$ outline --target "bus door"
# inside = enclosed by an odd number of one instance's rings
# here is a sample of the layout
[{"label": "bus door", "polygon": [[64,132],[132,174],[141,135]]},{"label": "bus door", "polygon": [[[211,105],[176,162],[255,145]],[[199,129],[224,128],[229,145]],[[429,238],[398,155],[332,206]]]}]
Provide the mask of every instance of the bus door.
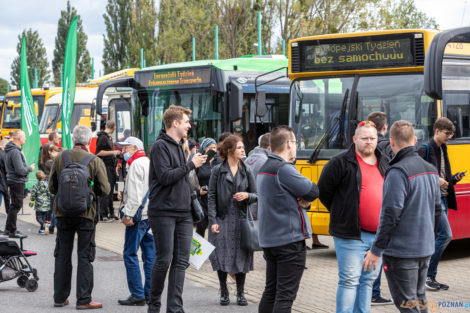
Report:
[{"label": "bus door", "polygon": [[453,137],[448,143],[448,151],[453,174],[468,170],[467,174],[455,187],[457,199],[457,211],[449,210],[449,219],[454,239],[466,238],[470,237],[470,228],[467,227],[470,220],[470,165],[468,161],[468,156],[470,152],[470,27],[461,28],[448,30],[437,34],[429,46],[425,61],[424,77],[425,81],[425,91],[430,97],[440,100],[440,114],[447,117],[454,123],[456,130]]}]

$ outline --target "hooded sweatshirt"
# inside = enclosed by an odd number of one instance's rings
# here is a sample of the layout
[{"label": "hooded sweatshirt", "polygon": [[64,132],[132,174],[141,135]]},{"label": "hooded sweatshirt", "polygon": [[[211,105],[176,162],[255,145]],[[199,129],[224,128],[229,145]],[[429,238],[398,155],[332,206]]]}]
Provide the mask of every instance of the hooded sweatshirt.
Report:
[{"label": "hooded sweatshirt", "polygon": [[10,141],[5,147],[6,156],[6,160],[5,164],[7,173],[7,184],[22,183],[26,183],[28,179],[28,174],[33,171],[31,166],[27,166],[24,154],[18,146],[14,143]]},{"label": "hooded sweatshirt", "polygon": [[183,141],[178,143],[169,136],[162,130],[152,147],[150,157],[150,164],[149,183],[150,189],[148,211],[149,217],[156,216],[181,217],[190,216],[191,206],[191,190],[188,178],[188,173],[195,168],[193,161],[186,162],[186,158],[182,147]]}]

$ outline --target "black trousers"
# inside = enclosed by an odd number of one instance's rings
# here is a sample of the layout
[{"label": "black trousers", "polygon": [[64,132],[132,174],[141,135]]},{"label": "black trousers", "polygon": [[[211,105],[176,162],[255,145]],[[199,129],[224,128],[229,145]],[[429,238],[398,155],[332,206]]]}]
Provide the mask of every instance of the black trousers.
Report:
[{"label": "black trousers", "polygon": [[17,230],[16,223],[17,225],[17,216],[23,205],[25,183],[8,183],[10,197],[11,201],[8,211],[6,223],[5,230],[10,233],[15,233]]},{"label": "black trousers", "polygon": [[49,211],[44,212],[40,211],[36,211],[35,214],[37,222],[41,225],[40,229],[43,230],[45,229],[45,222],[47,219]]},{"label": "black trousers", "polygon": [[78,237],[77,244],[77,268],[76,297],[78,305],[86,304],[90,303],[92,299],[91,295],[93,288],[93,268],[92,263],[95,257],[95,223],[91,220],[79,217],[57,217],[57,229],[56,246],[54,252],[55,261],[54,280],[54,301],[57,303],[62,303],[69,297],[71,289],[72,271],[72,255],[75,233]]},{"label": "black trousers", "polygon": [[107,195],[98,199],[99,205],[99,210],[101,219],[105,217],[111,216],[115,216],[114,211],[113,202],[113,198],[114,190],[116,182],[116,177],[115,168],[114,166],[106,165],[106,169],[109,185],[110,183],[110,193]]},{"label": "black trousers", "polygon": [[6,192],[4,193],[2,193],[3,202],[5,206],[5,210],[6,214],[8,214],[10,206],[10,198],[8,190],[8,187],[6,187]]},{"label": "black trousers", "polygon": [[156,251],[156,260],[153,267],[151,279],[150,293],[148,313],[160,312],[161,304],[161,295],[163,291],[168,268],[170,268],[168,281],[167,304],[167,313],[179,313],[183,312],[183,303],[182,296],[186,269],[189,265],[189,260],[193,230],[193,221],[192,217],[189,213],[187,217],[150,217],[150,224],[154,236]]},{"label": "black trousers", "polygon": [[427,277],[427,273],[429,265],[430,257],[412,259],[400,258],[396,258],[384,255],[383,258],[383,264],[389,287],[394,303],[400,312],[412,313],[417,312],[422,313],[427,311],[425,303],[426,298],[425,293],[425,282]]},{"label": "black trousers", "polygon": [[258,313],[288,313],[290,312],[298,291],[302,275],[305,268],[306,258],[306,249],[305,240],[293,243],[282,246],[269,248],[263,248],[266,259],[266,285],[259,306]]}]

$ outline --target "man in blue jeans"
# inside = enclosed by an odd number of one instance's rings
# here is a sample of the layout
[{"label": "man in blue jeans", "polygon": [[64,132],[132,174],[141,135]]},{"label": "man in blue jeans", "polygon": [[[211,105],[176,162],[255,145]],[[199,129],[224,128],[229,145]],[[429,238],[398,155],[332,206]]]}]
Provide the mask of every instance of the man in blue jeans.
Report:
[{"label": "man in blue jeans", "polygon": [[436,291],[441,290],[449,290],[448,284],[439,283],[436,279],[438,265],[444,251],[452,239],[452,233],[448,219],[448,209],[457,210],[457,204],[454,186],[457,182],[461,180],[464,174],[463,172],[459,172],[454,175],[452,175],[447,149],[447,142],[454,136],[455,126],[447,117],[440,117],[434,124],[434,136],[428,143],[420,147],[418,152],[423,159],[435,166],[439,175],[442,211],[435,242],[435,251],[431,258],[426,281],[426,288]]},{"label": "man in blue jeans", "polygon": [[359,123],[353,138],[354,143],[347,151],[332,158],[324,168],[321,174],[318,185],[320,193],[319,199],[330,212],[330,219],[329,232],[334,238],[335,247],[337,256],[339,278],[336,301],[336,313],[370,312],[372,285],[378,274],[380,266],[373,271],[363,271],[361,266],[365,254],[372,246],[379,223],[379,218],[382,201],[382,190],[384,175],[388,167],[388,158],[383,156],[377,146],[377,131],[373,122],[365,121]]},{"label": "man in blue jeans", "polygon": [[[152,269],[155,259],[155,248],[153,235],[149,233],[150,225],[147,215],[148,201],[148,187],[149,169],[150,159],[146,157],[142,141],[135,137],[128,137],[125,141],[117,143],[123,147],[123,156],[126,162],[127,172],[125,187],[122,197],[124,205],[122,211],[123,215],[120,220],[126,227],[123,256],[126,269],[128,287],[131,295],[127,298],[118,300],[119,304],[124,305],[143,306],[149,298],[150,292],[150,285]],[[145,280],[145,282],[143,286],[138,256],[137,253],[141,247]],[[135,217],[141,215],[140,221]]]}]

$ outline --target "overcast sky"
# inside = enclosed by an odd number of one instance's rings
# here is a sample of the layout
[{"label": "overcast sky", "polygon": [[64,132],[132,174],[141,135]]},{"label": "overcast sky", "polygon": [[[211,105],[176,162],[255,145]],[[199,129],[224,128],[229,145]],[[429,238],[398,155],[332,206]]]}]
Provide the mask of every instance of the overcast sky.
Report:
[{"label": "overcast sky", "polygon": [[[10,68],[13,60],[17,54],[16,49],[19,35],[23,29],[31,28],[38,31],[47,51],[48,61],[51,65],[55,43],[55,38],[57,31],[57,24],[60,17],[60,11],[66,9],[66,0],[49,0],[45,1],[31,0],[0,0],[1,15],[0,22],[0,77],[10,81]],[[95,61],[95,77],[102,68],[101,60],[103,47],[103,36],[105,29],[103,17],[107,0],[71,0],[71,4],[76,8],[82,19],[84,30],[88,37],[87,47]],[[445,29],[470,25],[470,0],[415,0],[417,7],[430,16],[435,17],[441,29]]]}]

